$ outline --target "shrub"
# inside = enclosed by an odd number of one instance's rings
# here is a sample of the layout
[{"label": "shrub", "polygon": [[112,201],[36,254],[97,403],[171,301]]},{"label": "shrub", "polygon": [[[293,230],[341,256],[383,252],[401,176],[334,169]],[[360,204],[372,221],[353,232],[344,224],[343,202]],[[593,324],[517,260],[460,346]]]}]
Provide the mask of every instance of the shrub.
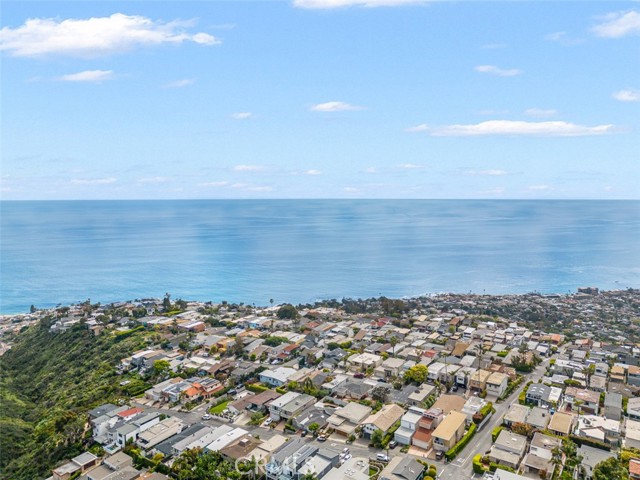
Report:
[{"label": "shrub", "polygon": [[482,459],[482,454],[478,454],[473,457],[472,469],[473,468],[473,473],[482,475],[487,471],[481,461]]},{"label": "shrub", "polygon": [[259,384],[248,384],[247,386],[246,384],[246,389],[255,393],[260,393],[270,389],[269,388],[263,385]]},{"label": "shrub", "polygon": [[505,427],[500,425],[493,429],[492,434],[492,440],[494,443],[501,432],[504,428]]}]

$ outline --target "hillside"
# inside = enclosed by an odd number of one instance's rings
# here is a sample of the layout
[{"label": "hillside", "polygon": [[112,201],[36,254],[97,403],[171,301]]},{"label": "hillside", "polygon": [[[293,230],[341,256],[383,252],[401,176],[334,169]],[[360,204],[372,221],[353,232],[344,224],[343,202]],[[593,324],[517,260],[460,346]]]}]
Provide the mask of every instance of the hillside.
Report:
[{"label": "hillside", "polygon": [[80,324],[63,333],[52,333],[48,330],[52,320],[47,317],[20,335],[14,347],[0,359],[0,478],[16,480],[32,480],[49,476],[50,470],[63,460],[81,453],[86,446],[89,435],[86,412],[97,405],[127,396],[120,386],[120,377],[116,374],[115,365],[130,353],[147,345],[147,338],[154,333],[139,331],[124,333],[109,333],[96,337]]}]

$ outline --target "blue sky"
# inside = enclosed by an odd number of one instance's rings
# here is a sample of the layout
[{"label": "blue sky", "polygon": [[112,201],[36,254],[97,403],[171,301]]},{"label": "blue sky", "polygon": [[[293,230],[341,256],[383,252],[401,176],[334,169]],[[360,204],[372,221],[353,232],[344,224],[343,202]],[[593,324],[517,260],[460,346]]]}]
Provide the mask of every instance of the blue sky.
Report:
[{"label": "blue sky", "polygon": [[1,199],[263,198],[533,198],[638,199],[640,190],[640,2],[426,2],[406,0],[300,0],[261,2],[4,2],[0,35],[2,106]]}]

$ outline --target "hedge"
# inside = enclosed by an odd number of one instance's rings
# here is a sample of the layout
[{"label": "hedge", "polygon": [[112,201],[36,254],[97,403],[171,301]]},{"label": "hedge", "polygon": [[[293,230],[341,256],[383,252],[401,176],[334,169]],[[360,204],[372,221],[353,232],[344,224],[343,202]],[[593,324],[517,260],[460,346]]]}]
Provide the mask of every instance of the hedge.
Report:
[{"label": "hedge", "polygon": [[485,473],[486,471],[481,461],[482,457],[482,454],[478,454],[473,457],[472,467],[475,474],[479,474],[481,475]]},{"label": "hedge", "polygon": [[609,451],[611,450],[611,446],[599,441],[586,438],[571,434],[568,438],[579,446],[585,445],[593,447],[599,449]]},{"label": "hedge", "polygon": [[263,385],[257,384],[248,384],[246,385],[246,389],[255,393],[260,393],[269,390],[269,388]]},{"label": "hedge", "polygon": [[495,442],[497,438],[501,432],[505,427],[501,425],[499,425],[492,430],[492,442]]},{"label": "hedge", "polygon": [[471,423],[471,424],[467,432],[457,444],[445,453],[445,458],[449,461],[453,460],[464,448],[475,434],[477,427],[476,423]]}]

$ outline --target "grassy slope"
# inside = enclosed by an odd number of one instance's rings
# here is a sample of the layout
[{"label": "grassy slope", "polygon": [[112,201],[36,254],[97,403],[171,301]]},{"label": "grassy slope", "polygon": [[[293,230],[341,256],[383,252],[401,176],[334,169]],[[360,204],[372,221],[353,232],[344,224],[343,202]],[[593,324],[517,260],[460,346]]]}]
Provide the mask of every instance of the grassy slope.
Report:
[{"label": "grassy slope", "polygon": [[43,321],[22,334],[12,349],[0,358],[0,474],[0,478],[33,480],[50,476],[50,470],[64,459],[80,454],[88,445],[87,410],[100,404],[126,396],[119,385],[121,378],[116,375],[114,367],[120,359],[145,346],[146,332],[140,331],[128,336],[109,334],[95,337],[80,325],[65,333],[53,334],[49,332],[49,321]]}]

